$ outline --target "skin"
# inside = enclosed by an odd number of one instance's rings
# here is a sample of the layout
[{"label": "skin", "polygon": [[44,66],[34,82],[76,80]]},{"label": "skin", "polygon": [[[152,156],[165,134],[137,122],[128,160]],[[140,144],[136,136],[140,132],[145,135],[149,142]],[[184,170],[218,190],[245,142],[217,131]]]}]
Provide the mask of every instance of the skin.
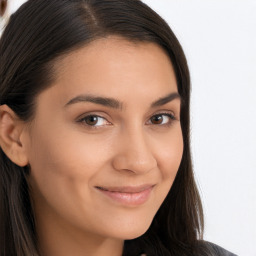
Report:
[{"label": "skin", "polygon": [[[171,93],[177,93],[177,85],[172,65],[166,53],[154,43],[133,43],[114,36],[95,41],[88,45],[67,55],[55,63],[56,79],[52,86],[40,93],[36,99],[36,113],[34,119],[27,129],[22,129],[20,122],[10,121],[14,114],[6,108],[1,111],[1,123],[16,125],[17,131],[12,138],[13,143],[19,141],[19,148],[16,144],[16,150],[8,150],[8,142],[5,150],[12,160],[21,165],[30,164],[31,172],[28,181],[31,187],[31,194],[35,215],[40,247],[44,255],[50,256],[81,255],[100,256],[121,256],[124,239],[131,239],[141,236],[148,228],[171,187],[180,164],[183,150],[183,142],[180,121],[180,99],[177,98],[160,106],[150,107],[151,103]],[[114,201],[98,190],[95,186],[132,186],[152,183],[154,186],[147,201],[139,205],[127,205]],[[86,94],[114,98],[122,103],[122,109],[117,109],[94,103],[81,101],[68,104],[72,98]],[[96,121],[95,128],[83,118],[89,114],[100,116]],[[153,117],[158,114],[160,123]],[[174,116],[175,120],[167,116],[166,113]]]}]

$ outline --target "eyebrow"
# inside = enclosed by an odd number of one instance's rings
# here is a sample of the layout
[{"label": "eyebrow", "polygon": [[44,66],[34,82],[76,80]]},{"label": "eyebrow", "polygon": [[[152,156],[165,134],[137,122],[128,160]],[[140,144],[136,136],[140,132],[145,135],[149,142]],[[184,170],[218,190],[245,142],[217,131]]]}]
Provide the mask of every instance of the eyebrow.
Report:
[{"label": "eyebrow", "polygon": [[[105,97],[97,96],[89,94],[85,94],[87,95],[80,95],[73,98],[65,104],[65,107],[75,104],[75,103],[88,102],[105,106],[111,108],[121,110],[123,109],[123,103],[117,100],[117,99]],[[153,108],[166,104],[169,102],[174,100],[175,99],[179,99],[181,98],[179,94],[176,91],[158,99],[152,103],[151,103],[150,107]]]}]

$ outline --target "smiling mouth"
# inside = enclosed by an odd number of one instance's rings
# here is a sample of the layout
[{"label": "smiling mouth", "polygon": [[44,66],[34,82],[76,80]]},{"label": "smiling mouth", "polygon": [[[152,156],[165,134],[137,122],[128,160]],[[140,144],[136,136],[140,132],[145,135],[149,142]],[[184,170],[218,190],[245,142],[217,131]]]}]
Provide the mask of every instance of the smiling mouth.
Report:
[{"label": "smiling mouth", "polygon": [[135,186],[137,187],[132,186],[120,187],[107,187],[107,188],[98,186],[95,188],[99,191],[105,196],[120,204],[128,206],[137,206],[143,204],[148,200],[155,185],[142,185],[140,186]]}]

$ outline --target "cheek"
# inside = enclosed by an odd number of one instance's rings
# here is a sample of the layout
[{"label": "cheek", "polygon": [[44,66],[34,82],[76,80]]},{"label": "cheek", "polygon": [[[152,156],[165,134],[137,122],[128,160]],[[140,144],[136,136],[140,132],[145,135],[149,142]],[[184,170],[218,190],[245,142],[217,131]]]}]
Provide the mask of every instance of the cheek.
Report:
[{"label": "cheek", "polygon": [[90,191],[89,187],[93,182],[99,171],[104,165],[107,151],[103,147],[99,147],[97,143],[84,138],[84,136],[78,136],[76,131],[75,133],[65,128],[59,129],[52,128],[50,133],[45,130],[37,129],[33,135],[35,139],[31,147],[30,154],[31,175],[30,179],[34,190],[37,194],[43,197],[48,203],[57,207],[61,207],[68,202],[74,202],[82,199],[90,201]]},{"label": "cheek", "polygon": [[170,181],[171,183],[174,179],[177,173],[179,166],[180,165],[183,153],[183,141],[182,132],[180,126],[178,128],[173,131],[171,135],[166,136],[166,139],[162,140],[162,142],[159,146],[157,152],[158,166],[161,171],[162,169],[162,176],[163,180]]},{"label": "cheek", "polygon": [[53,127],[50,132],[38,128],[33,135],[35,139],[31,146],[30,155],[31,174],[29,179],[32,189],[32,196],[36,205],[36,214],[39,216],[46,216],[49,212],[57,214],[66,220],[71,221],[76,225],[82,224],[87,227],[89,224],[84,223],[84,219],[91,218],[97,205],[93,201],[92,187],[100,172],[106,166],[106,162],[108,158],[105,146],[100,147],[99,142],[92,136],[84,136],[80,132],[75,132],[66,127],[57,129]]},{"label": "cheek", "polygon": [[[103,159],[107,151],[102,147],[101,147],[95,142],[87,139],[82,136],[77,136],[78,133],[71,132],[67,129],[59,129],[55,132],[52,128],[51,133],[39,130],[35,136],[36,141],[31,148],[30,156],[31,156],[30,162],[36,172],[42,171],[42,174],[50,173],[62,176],[64,175],[72,179],[78,176],[85,178],[93,175],[98,166]],[[99,154],[103,157],[98,158]]]},{"label": "cheek", "polygon": [[158,200],[156,200],[157,204],[155,205],[157,210],[161,205],[171,188],[174,181],[180,165],[183,153],[183,138],[181,128],[180,126],[176,126],[171,132],[166,134],[161,137],[161,140],[158,140],[158,144],[154,141],[157,146],[154,151],[156,159],[158,159],[158,168],[161,174],[161,182],[157,189]]}]

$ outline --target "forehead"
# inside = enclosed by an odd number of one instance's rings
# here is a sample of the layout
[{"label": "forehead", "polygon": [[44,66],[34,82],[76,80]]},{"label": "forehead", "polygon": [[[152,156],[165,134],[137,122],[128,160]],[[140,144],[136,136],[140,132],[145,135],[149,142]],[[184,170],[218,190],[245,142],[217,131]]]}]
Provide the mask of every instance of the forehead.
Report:
[{"label": "forehead", "polygon": [[107,63],[108,66],[112,67],[113,65],[118,66],[122,68],[130,64],[134,65],[136,63],[131,63],[136,59],[143,58],[145,59],[144,64],[146,65],[148,60],[154,61],[154,63],[157,59],[157,65],[161,65],[162,70],[167,64],[172,68],[172,64],[169,56],[165,50],[157,44],[152,42],[130,41],[122,37],[118,36],[107,36],[109,37],[97,39],[86,45],[58,59],[55,64],[55,69],[57,73],[66,72],[72,67],[76,68],[80,65],[87,65],[87,70],[90,66],[94,68],[97,65],[99,68]]},{"label": "forehead", "polygon": [[152,101],[160,97],[169,93],[177,91],[176,79],[170,58],[162,48],[155,43],[147,42],[131,42],[119,37],[111,37],[99,39],[79,49],[72,52],[56,61],[54,67],[56,75],[56,79],[52,88],[55,92],[55,97],[60,97],[67,102],[71,98],[79,94],[84,93],[120,98],[124,101],[131,99],[136,99],[136,95],[143,95]]}]

